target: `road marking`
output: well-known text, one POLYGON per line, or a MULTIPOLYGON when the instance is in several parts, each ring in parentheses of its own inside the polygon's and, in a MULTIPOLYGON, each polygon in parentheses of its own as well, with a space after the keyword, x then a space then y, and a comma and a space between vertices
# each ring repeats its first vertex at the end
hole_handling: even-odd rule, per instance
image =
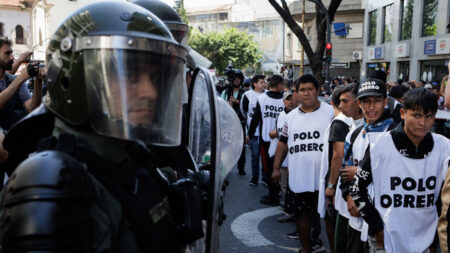
POLYGON ((231 226, 231 230, 236 238, 249 247, 253 247, 275 245, 274 243, 264 237, 259 231, 258 226, 261 221, 266 218, 272 216, 281 214, 284 212, 278 207, 272 207, 257 210, 245 213, 239 216, 232 222, 231 226))

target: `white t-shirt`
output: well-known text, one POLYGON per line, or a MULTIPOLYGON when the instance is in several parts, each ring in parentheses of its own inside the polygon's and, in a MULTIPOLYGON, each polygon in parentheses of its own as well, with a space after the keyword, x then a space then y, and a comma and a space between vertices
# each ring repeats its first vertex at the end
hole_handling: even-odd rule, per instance
MULTIPOLYGON (((283 110, 279 115, 276 122, 277 128, 276 128, 278 136, 281 136, 284 124, 285 124, 286 117, 287 115, 285 111, 283 110)), ((274 157, 275 153, 276 153, 276 148, 278 144, 279 139, 277 138, 272 138, 270 144, 268 152, 269 156, 270 157, 274 157)), ((282 165, 282 167, 288 167, 288 157, 286 157, 283 162, 282 165)))
POLYGON ((262 126, 261 132, 263 141, 268 142, 272 141, 269 135, 270 130, 271 131, 277 128, 275 123, 277 118, 280 113, 284 111, 284 103, 282 98, 276 99, 270 97, 265 93, 257 98, 261 110, 262 126))
POLYGON ((432 134, 434 143, 432 151, 423 159, 412 159, 401 154, 396 148, 390 133, 382 133, 373 139, 370 135, 371 141, 370 152, 374 198, 374 204, 384 223, 384 241, 386 252, 409 252, 414 253, 425 252, 432 243, 437 229, 438 218, 435 205, 448 168, 448 159, 450 155, 450 142, 446 137, 436 134, 432 134))
MULTIPOLYGON (((258 93, 252 89, 250 90, 245 92, 242 97, 240 102, 240 106, 241 114, 244 115, 245 113, 243 107, 243 102, 242 102, 245 96, 248 100, 248 108, 247 112, 245 116, 246 118, 247 127, 249 130, 251 121, 252 117, 253 119, 253 114, 257 104, 257 99, 260 95, 264 94, 264 92, 258 93)), ((255 131, 254 136, 259 136, 260 131, 258 126, 255 131)))
POLYGON ((352 118, 346 117, 343 113, 339 113, 328 126, 325 132, 323 142, 324 142, 323 151, 321 159, 320 178, 319 189, 318 212, 322 218, 325 217, 326 206, 325 205, 325 196, 326 186, 328 182, 325 182, 326 176, 329 170, 329 141, 330 128, 332 124, 335 120, 339 120, 345 123, 350 127, 353 122, 352 118))
POLYGON ((294 193, 313 192, 319 190, 319 179, 321 159, 323 148, 323 137, 326 129, 334 116, 334 112, 333 107, 325 103, 321 102, 320 106, 316 111, 305 113, 301 111, 298 107, 290 112, 287 116, 283 131, 282 136, 287 137, 289 173, 289 187, 294 193))

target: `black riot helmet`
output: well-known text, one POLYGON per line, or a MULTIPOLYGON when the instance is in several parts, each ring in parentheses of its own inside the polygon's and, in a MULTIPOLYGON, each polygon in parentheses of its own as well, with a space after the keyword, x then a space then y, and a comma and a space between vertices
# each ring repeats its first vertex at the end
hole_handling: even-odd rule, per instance
POLYGON ((175 39, 183 46, 187 46, 188 29, 188 25, 183 22, 180 17, 176 10, 164 2, 157 0, 134 0, 132 3, 139 5, 150 11, 163 21, 167 26, 170 30, 175 39))
POLYGON ((172 146, 180 144, 181 126, 181 107, 182 85, 184 77, 184 67, 187 51, 173 37, 162 21, 149 11, 134 4, 123 2, 106 1, 91 4, 83 7, 72 14, 59 26, 51 40, 47 52, 46 59, 48 67, 47 78, 49 94, 44 101, 47 108, 67 124, 76 127, 89 125, 97 134, 133 141, 143 141, 147 143, 172 146))
POLYGON ((234 70, 233 79, 233 83, 237 76, 238 77, 240 78, 240 82, 239 86, 242 87, 243 85, 244 80, 244 76, 242 72, 238 69, 236 69, 234 70))

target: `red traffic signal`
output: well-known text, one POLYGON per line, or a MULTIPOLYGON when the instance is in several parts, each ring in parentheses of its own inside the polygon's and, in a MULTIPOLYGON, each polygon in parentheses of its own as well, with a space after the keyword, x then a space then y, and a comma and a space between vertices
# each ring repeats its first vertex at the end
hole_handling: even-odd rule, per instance
POLYGON ((326 45, 326 49, 329 50, 333 49, 332 48, 332 44, 331 43, 327 43, 326 45))
POLYGON ((332 45, 331 43, 327 43, 325 49, 326 47, 325 54, 325 61, 330 62, 331 62, 332 58, 332 45))

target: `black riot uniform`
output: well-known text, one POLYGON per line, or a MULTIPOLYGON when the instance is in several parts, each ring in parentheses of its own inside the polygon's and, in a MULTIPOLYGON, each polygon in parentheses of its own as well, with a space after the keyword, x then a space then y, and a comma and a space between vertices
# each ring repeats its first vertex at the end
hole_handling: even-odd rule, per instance
MULTIPOLYGON (((38 116, 47 126, 29 140, 29 147, 22 151, 26 154, 37 151, 16 168, 8 170, 9 180, 1 196, 0 238, 3 252, 178 252, 184 249, 184 245, 203 236, 201 220, 202 204, 197 180, 189 177, 180 179, 171 167, 162 167, 157 155, 146 147, 151 145, 178 146, 181 141, 181 101, 186 49, 175 40, 161 20, 145 9, 130 3, 122 2, 98 2, 84 7, 71 14, 56 31, 48 47, 47 57, 49 90, 44 102, 47 111, 38 116)), ((9 143, 14 143, 10 136, 9 143)))

